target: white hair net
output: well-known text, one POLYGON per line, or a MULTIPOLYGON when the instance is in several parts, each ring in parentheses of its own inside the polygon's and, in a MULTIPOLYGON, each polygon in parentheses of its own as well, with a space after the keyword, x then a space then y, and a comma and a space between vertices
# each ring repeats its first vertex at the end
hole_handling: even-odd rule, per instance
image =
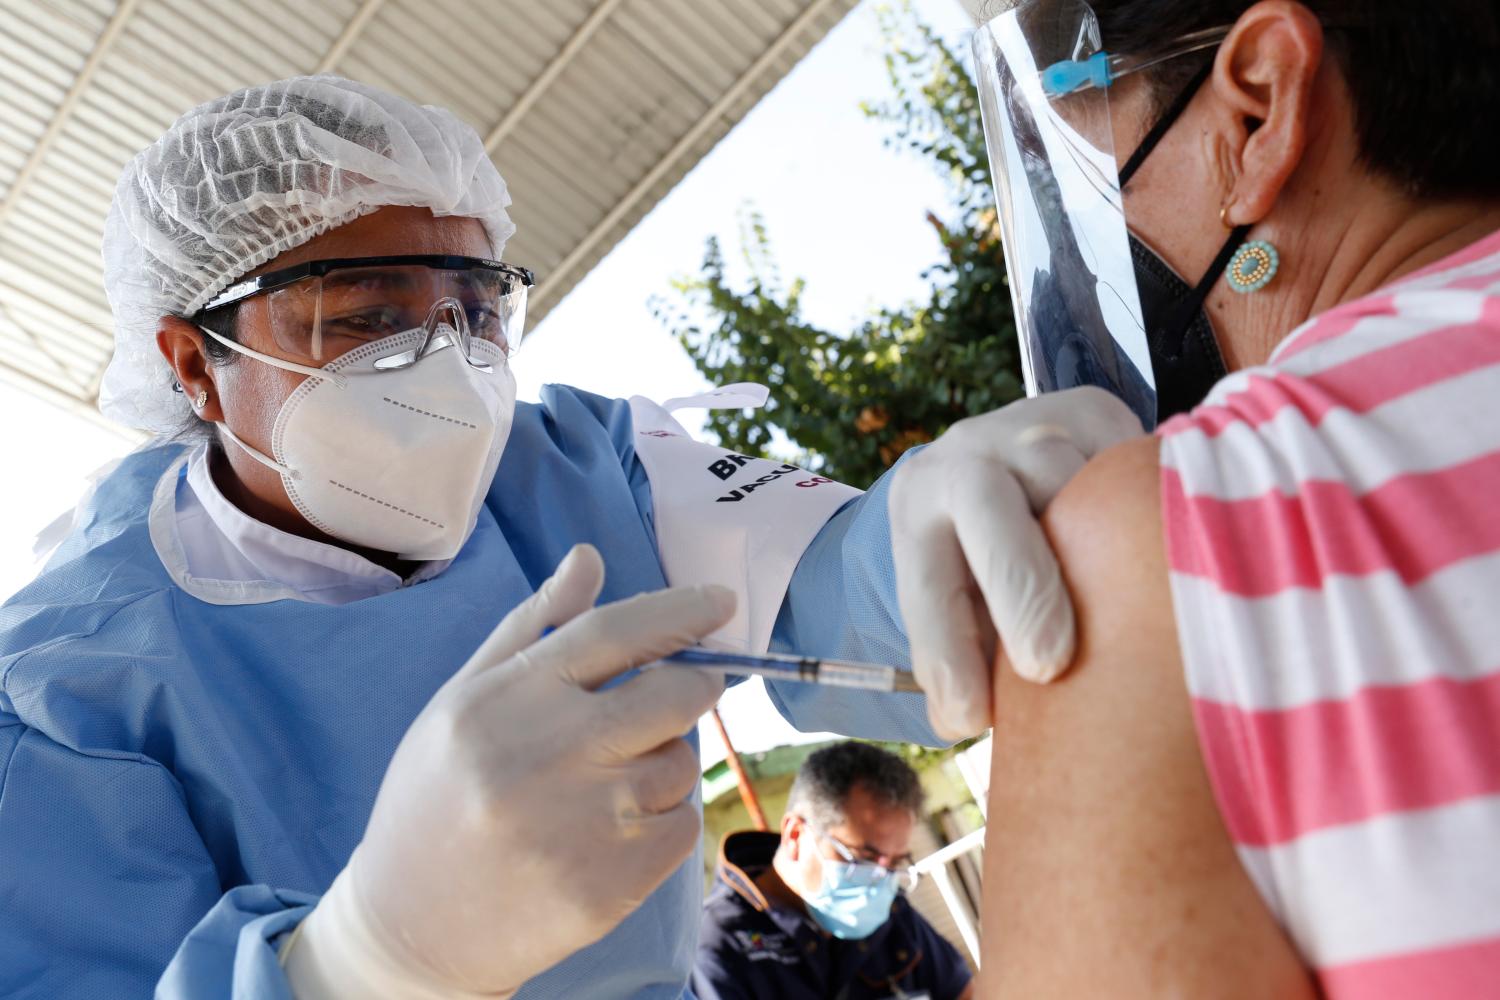
POLYGON ((102 413, 120 423, 160 433, 181 429, 191 412, 154 340, 161 315, 190 315, 237 278, 283 252, 383 206, 421 206, 440 216, 474 217, 484 224, 498 259, 515 228, 507 214, 508 190, 474 129, 444 109, 418 105, 363 84, 332 75, 293 78, 240 90, 195 108, 172 125, 165 135, 126 164, 105 225, 103 244, 104 281, 115 324, 115 351, 100 388, 102 413))

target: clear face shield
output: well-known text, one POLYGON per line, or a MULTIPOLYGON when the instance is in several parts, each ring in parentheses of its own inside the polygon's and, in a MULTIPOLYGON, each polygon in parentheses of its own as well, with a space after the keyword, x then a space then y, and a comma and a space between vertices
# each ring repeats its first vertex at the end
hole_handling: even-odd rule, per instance
MULTIPOLYGON (((1144 314, 1134 257, 1141 252, 1127 230, 1110 104, 1110 85, 1119 77, 1176 56, 1213 47, 1225 36, 1221 29, 1184 39, 1149 61, 1134 61, 1104 52, 1095 15, 1083 0, 1026 0, 978 29, 973 39, 977 80, 1026 383, 1029 395, 1084 385, 1104 387, 1125 401, 1148 428, 1156 425, 1159 409, 1150 315, 1144 314)), ((1147 150, 1144 143, 1125 170, 1132 170, 1147 150)))
POLYGON ((1089 6, 1074 0, 1024 3, 977 29, 974 42, 979 90, 1026 385, 1030 395, 1086 384, 1108 387, 1149 424, 1155 421, 1156 389, 1124 216, 1107 87, 1087 87, 1062 93, 1067 71, 1103 54, 1097 23, 1089 6))

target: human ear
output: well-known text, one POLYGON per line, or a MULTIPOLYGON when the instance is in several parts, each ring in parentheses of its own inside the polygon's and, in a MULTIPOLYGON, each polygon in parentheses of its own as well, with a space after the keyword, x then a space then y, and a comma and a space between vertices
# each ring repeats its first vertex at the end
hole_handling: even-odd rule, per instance
POLYGON ((1313 13, 1296 0, 1262 0, 1242 15, 1219 50, 1212 78, 1213 92, 1232 117, 1223 154, 1232 183, 1225 205, 1224 222, 1231 227, 1257 223, 1269 215, 1280 193, 1303 159, 1308 144, 1308 121, 1324 49, 1323 28, 1313 13))
POLYGON ((157 345, 194 410, 201 419, 210 422, 221 422, 224 417, 210 360, 203 346, 203 335, 191 322, 175 316, 163 316, 158 323, 157 345), (201 392, 207 395, 203 406, 194 405, 201 392))
POLYGON ((789 813, 784 815, 781 824, 781 835, 783 848, 786 850, 788 859, 793 862, 798 861, 801 843, 801 834, 803 827, 798 817, 789 813))

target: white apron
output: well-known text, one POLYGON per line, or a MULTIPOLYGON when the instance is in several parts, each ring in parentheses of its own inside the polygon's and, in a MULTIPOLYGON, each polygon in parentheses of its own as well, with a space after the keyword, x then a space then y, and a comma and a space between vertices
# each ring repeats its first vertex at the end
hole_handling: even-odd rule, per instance
POLYGON ((671 415, 674 410, 689 408, 727 409, 763 406, 770 392, 763 385, 740 383, 658 404, 639 395, 630 399, 636 452, 650 481, 657 539, 666 579, 671 586, 717 583, 735 591, 739 603, 734 619, 702 642, 709 648, 755 653, 765 652, 793 573, 803 553, 832 515, 862 492, 791 465, 740 455, 730 450, 694 440, 671 415))

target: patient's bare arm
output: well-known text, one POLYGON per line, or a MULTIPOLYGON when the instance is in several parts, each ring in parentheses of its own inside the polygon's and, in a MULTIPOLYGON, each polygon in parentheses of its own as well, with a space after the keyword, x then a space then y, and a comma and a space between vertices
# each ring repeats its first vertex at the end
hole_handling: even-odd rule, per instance
POLYGON ((1001 666, 996 681, 996 718, 984 877, 983 968, 979 997, 1300 998, 1316 996, 1309 978, 1241 867, 1221 822, 1198 750, 1176 637, 1161 530, 1156 441, 1144 438, 1118 447, 1092 462, 1052 505, 1045 520, 1076 603, 1080 632, 1079 660, 1066 679, 1048 688, 1031 685, 1001 666))

